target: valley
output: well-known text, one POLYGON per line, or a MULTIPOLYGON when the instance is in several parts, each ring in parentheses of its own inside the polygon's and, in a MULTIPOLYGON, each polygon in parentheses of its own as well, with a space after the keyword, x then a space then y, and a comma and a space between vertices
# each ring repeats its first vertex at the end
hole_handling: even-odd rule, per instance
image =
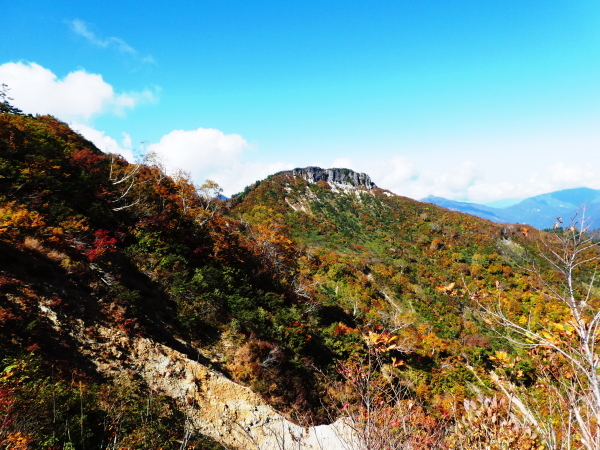
POLYGON ((584 222, 566 223, 548 233, 527 225, 494 222, 397 195, 373 183, 368 175, 345 169, 300 168, 273 174, 225 201, 213 181, 197 187, 184 173, 169 174, 152 154, 135 164, 102 151, 53 116, 33 116, 11 111, 0 115, 0 448, 11 449, 293 449, 460 449, 507 448, 599 448, 598 317, 599 298, 594 278, 598 249, 584 222))

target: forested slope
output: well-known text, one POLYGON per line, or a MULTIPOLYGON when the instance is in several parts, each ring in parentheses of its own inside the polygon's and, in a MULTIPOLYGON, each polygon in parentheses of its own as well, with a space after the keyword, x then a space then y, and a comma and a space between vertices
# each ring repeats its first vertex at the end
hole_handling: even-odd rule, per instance
MULTIPOLYGON (((0 381, 0 445, 9 448, 210 448, 217 445, 190 430, 185 407, 168 392, 148 386, 129 341, 153 342, 251 388, 273 407, 302 424, 324 424, 340 416, 358 417, 365 412, 365 398, 377 406, 366 423, 395 434, 397 442, 426 442, 427 448, 463 445, 465 428, 453 426, 465 411, 465 399, 480 397, 479 407, 512 418, 505 404, 482 399, 502 390, 489 374, 494 367, 509 382, 528 389, 540 379, 534 356, 502 339, 478 312, 500 302, 512 319, 542 327, 564 323, 569 312, 550 297, 538 274, 551 282, 562 280, 539 255, 538 230, 497 224, 401 197, 376 187, 311 181, 287 171, 259 182, 228 202, 217 201, 219 191, 214 182, 195 187, 183 172, 170 177, 150 154, 142 164, 130 164, 117 156, 104 154, 64 124, 49 116, 32 117, 13 112, 0 114, 0 352, 3 356, 0 381), (124 343, 112 345, 111 334, 124 343)), ((536 441, 516 423, 504 430, 511 439, 520 434, 536 441)), ((360 435, 365 421, 355 426, 360 435)))

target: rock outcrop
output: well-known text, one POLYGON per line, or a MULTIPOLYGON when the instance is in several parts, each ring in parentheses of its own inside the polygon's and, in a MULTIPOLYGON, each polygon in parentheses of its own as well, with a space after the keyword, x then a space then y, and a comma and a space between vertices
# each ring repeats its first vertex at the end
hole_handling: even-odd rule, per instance
MULTIPOLYGON (((353 440, 354 433, 352 427, 342 419, 328 425, 304 427, 289 421, 248 388, 238 384, 173 348, 144 337, 130 336, 122 331, 97 324, 96 339, 90 339, 80 330, 74 333, 81 345, 80 350, 94 361, 100 373, 108 377, 115 377, 126 370, 133 371, 144 379, 151 389, 162 392, 176 400, 187 419, 189 434, 200 433, 213 439, 227 448, 239 450, 346 450, 356 444, 353 440)), ((47 307, 43 311, 56 327, 62 326, 54 312, 47 307)))
POLYGON ((197 362, 172 349, 139 337, 133 343, 131 362, 146 381, 150 387, 164 392, 182 403, 193 431, 198 431, 229 448, 246 450, 263 449, 285 450, 289 449, 316 450, 330 449, 335 450, 347 449, 351 442, 352 430, 342 419, 332 424, 305 428, 287 420, 248 388, 237 384, 197 362))
POLYGON ((338 168, 324 169, 317 167, 295 168, 292 172, 293 177, 300 177, 310 183, 316 183, 320 181, 324 181, 334 186, 349 189, 364 189, 369 190, 373 189, 375 185, 367 174, 355 172, 349 169, 338 168))

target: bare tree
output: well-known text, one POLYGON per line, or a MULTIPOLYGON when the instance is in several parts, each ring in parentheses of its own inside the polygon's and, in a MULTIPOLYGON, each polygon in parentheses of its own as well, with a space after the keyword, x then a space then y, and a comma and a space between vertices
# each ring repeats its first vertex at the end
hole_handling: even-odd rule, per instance
MULTIPOLYGON (((538 243, 539 260, 532 259, 527 269, 539 283, 540 289, 546 297, 548 308, 553 313, 544 318, 511 314, 503 304, 501 294, 495 305, 483 305, 482 317, 510 342, 528 350, 531 357, 538 362, 536 384, 528 389, 511 382, 500 373, 492 374, 492 380, 520 411, 523 418, 534 426, 547 447, 553 449, 582 448, 588 450, 600 450, 600 404, 599 345, 600 304, 596 282, 597 266, 600 256, 597 245, 588 232, 588 226, 583 207, 567 227, 555 226, 554 232, 540 235, 538 243)), ((563 221, 558 217, 559 226, 563 221)))
POLYGON ((200 206, 201 213, 197 215, 196 222, 201 226, 213 218, 216 213, 220 210, 222 201, 221 200, 223 189, 215 182, 211 180, 206 180, 204 184, 197 188, 197 192, 200 206))
POLYGON ((128 197, 133 193, 132 189, 139 183, 138 174, 143 166, 140 164, 133 164, 124 166, 115 162, 115 155, 111 155, 111 160, 109 178, 113 186, 120 186, 120 191, 115 199, 111 200, 112 203, 125 203, 114 207, 112 211, 118 211, 132 207, 140 203, 141 198, 138 194, 137 199, 128 201, 128 197))
POLYGON ((365 360, 356 361, 350 360, 338 365, 338 371, 344 380, 336 386, 336 390, 342 394, 342 403, 339 409, 330 410, 332 420, 339 417, 338 423, 342 424, 339 434, 346 450, 431 450, 442 448, 445 434, 444 424, 434 420, 412 397, 395 372, 402 362, 391 356, 390 352, 405 352, 407 348, 406 344, 399 341, 398 335, 386 332, 380 333, 371 332, 364 336, 368 349, 365 360))

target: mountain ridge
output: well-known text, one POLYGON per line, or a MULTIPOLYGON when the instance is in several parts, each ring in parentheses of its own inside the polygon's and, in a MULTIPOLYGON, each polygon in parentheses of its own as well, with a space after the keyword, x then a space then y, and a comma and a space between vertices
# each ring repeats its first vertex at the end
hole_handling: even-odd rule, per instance
MULTIPOLYGON (((476 312, 484 305, 495 305, 498 298, 519 318, 557 321, 551 298, 541 292, 533 275, 522 266, 531 259, 543 270, 549 270, 536 254, 538 240, 546 235, 533 229, 499 224, 393 194, 374 185, 368 176, 345 169, 306 168, 277 173, 257 182, 230 200, 220 201, 213 182, 199 188, 183 175, 169 177, 155 160, 133 165, 118 156, 105 154, 54 117, 0 114, 0 354, 0 410, 8 419, 0 430, 0 443, 25 442, 32 448, 90 448, 174 449, 259 448, 267 437, 278 446, 285 435, 287 448, 299 448, 295 437, 269 428, 268 423, 300 432, 306 425, 351 424, 354 439, 362 439, 365 398, 377 398, 368 427, 375 426, 378 438, 388 437, 399 443, 425 438, 442 446, 443 438, 463 439, 459 427, 444 427, 470 416, 461 400, 496 394, 489 372, 500 358, 521 357, 517 372, 506 372, 512 381, 533 382, 537 374, 527 355, 496 335, 476 312), (381 396, 400 391, 400 397, 381 396)), ((312 434, 333 428, 308 428, 312 434)))
POLYGON ((503 208, 499 208, 473 203, 459 202, 439 197, 430 196, 422 199, 422 201, 438 205, 453 210, 470 214, 499 223, 519 223, 531 225, 539 229, 551 228, 556 221, 556 217, 561 217, 568 222, 578 214, 580 220, 583 212, 581 208, 585 208, 586 221, 594 228, 600 227, 600 190, 584 187, 550 192, 525 199, 516 204, 503 208))
POLYGON ((290 172, 296 177, 300 177, 311 183, 325 182, 336 186, 348 188, 363 188, 368 190, 373 189, 375 185, 367 174, 363 173, 359 173, 349 169, 339 168, 324 169, 314 166, 310 166, 305 168, 297 168, 290 172))

